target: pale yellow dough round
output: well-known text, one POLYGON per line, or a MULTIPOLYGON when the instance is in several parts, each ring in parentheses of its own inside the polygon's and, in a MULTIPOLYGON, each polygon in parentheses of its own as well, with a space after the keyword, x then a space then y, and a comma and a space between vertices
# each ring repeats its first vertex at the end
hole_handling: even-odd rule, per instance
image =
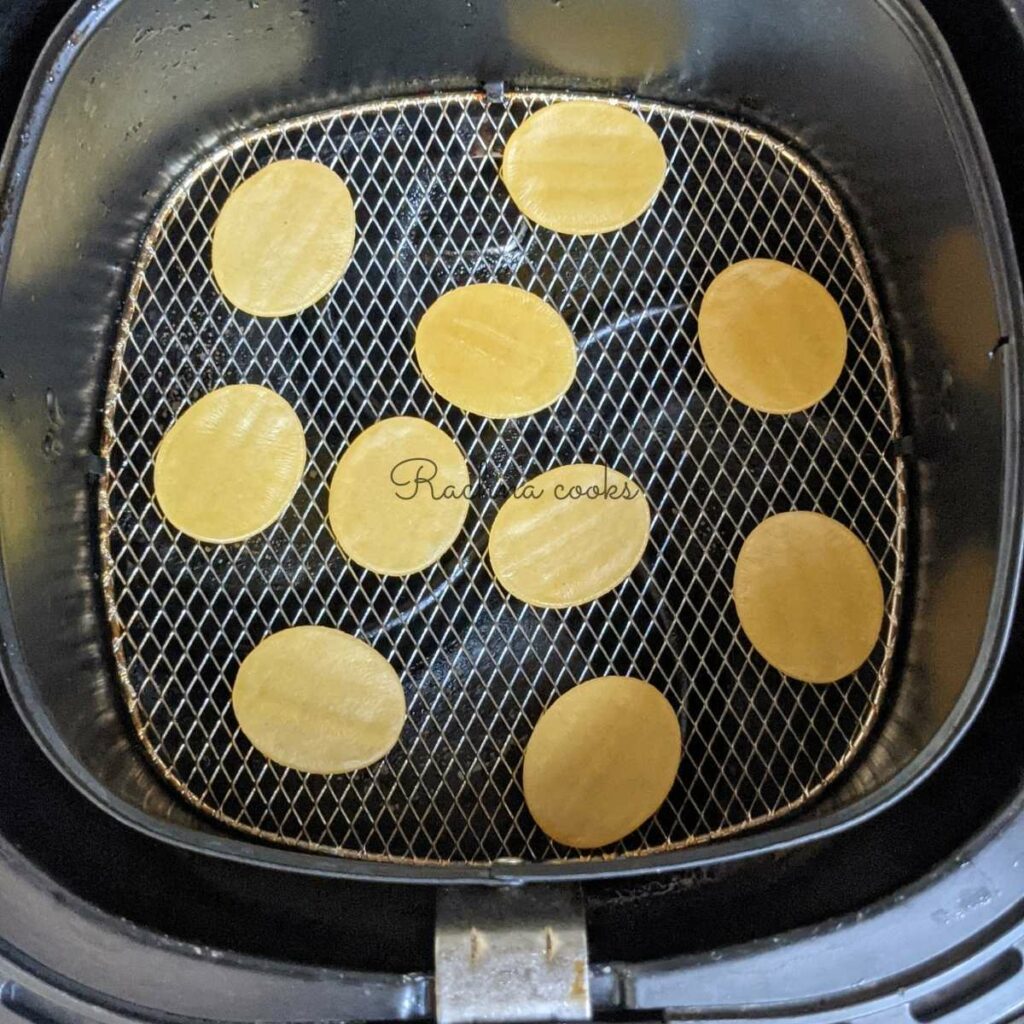
POLYGON ((576 374, 575 338, 558 312, 538 297, 522 289, 495 283, 468 285, 440 296, 423 315, 416 330, 415 354, 424 378, 440 395, 464 411, 498 419, 529 415, 550 405, 567 392, 576 374))
POLYGON ((403 576, 422 570, 435 562, 452 546, 462 527, 469 509, 469 474, 464 454, 447 434, 424 420, 410 417, 396 417, 382 420, 362 432, 342 455, 331 482, 328 515, 330 526, 341 549, 356 563, 384 575, 403 576))
POLYGON ((323 774, 350 772, 368 766, 385 756, 398 740, 406 715, 405 697, 397 674, 385 658, 364 642, 346 632, 319 626, 298 626, 267 636, 244 660, 239 669, 232 694, 232 706, 244 735, 267 759, 301 771, 323 774))
POLYGON ((555 608, 577 606, 604 595, 624 581, 637 566, 646 548, 650 529, 650 512, 645 493, 632 479, 601 465, 577 464, 559 467, 536 476, 510 496, 499 510, 490 531, 488 554, 496 579, 514 596, 531 605, 555 608))
POLYGON ((527 807, 541 829, 555 841, 574 848, 598 848, 623 838, 647 820, 666 799, 677 776, 682 752, 682 737, 677 715, 665 697, 649 683, 626 677, 602 677, 583 682, 562 696, 542 715, 525 749, 523 768, 523 787, 527 807))
POLYGON ((344 181, 334 171, 321 164, 304 160, 283 160, 270 164, 243 181, 228 197, 213 227, 211 262, 213 275, 225 298, 245 312, 262 317, 285 316, 299 312, 327 294, 343 274, 349 262, 355 242, 355 214, 352 198, 344 181))
POLYGON ((518 209, 529 219, 546 228, 563 234, 590 235, 613 231, 633 221, 650 206, 661 187, 666 171, 665 151, 653 130, 639 117, 623 107, 604 102, 584 100, 553 103, 531 115, 510 135, 502 158, 501 177, 518 209))
POLYGON ((157 503, 171 524, 194 539, 212 543, 238 542, 263 530, 280 517, 292 499, 303 476, 306 460, 306 444, 302 425, 289 403, 272 391, 259 385, 241 384, 222 387, 200 398, 177 419, 158 445, 154 461, 154 487, 157 503))
POLYGON ((824 398, 835 385, 843 369, 847 347, 847 330, 840 308, 825 288, 806 273, 790 265, 769 259, 748 259, 731 265, 716 277, 706 291, 698 315, 698 335, 705 362, 718 384, 736 400, 762 412, 786 414, 804 410, 824 398))
POLYGON ((746 537, 737 560, 733 584, 733 595, 740 623, 752 645, 770 664, 792 678, 810 683, 831 683, 855 671, 868 657, 879 638, 884 612, 884 594, 878 570, 867 548, 850 530, 830 518, 814 512, 797 511, 778 514, 763 521, 746 537))

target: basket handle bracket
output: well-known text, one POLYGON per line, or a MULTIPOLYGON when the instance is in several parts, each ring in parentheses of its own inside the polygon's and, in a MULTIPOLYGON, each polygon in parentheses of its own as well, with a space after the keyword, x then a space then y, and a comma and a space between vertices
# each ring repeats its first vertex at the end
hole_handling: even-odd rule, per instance
POLYGON ((501 888, 463 886, 439 890, 435 934, 435 1011, 438 1024, 468 1024, 472 1022, 571 1021, 590 1020, 591 1008, 587 941, 582 894, 576 886, 533 885, 501 888))

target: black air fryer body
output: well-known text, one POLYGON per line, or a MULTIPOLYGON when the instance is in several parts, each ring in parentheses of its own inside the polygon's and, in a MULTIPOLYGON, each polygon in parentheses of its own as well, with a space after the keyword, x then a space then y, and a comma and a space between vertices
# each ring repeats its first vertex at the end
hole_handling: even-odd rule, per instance
MULTIPOLYGON (((710 847, 700 864, 583 880, 595 1016, 629 1014, 674 1020, 909 1021, 984 1024, 1013 1020, 1024 1011, 1024 621, 1018 614, 1000 670, 961 740, 900 798, 885 800, 851 826, 810 830, 791 845, 754 841, 723 860, 710 847)), ((6 694, 0 692, 0 1021, 159 1019, 260 1020, 414 1019, 431 1016, 436 889, 428 885, 290 870, 287 856, 239 860, 231 834, 208 833, 233 859, 126 824, 70 782, 42 751, 6 694)), ((977 0, 969 6, 935 0, 928 5, 970 91, 998 169, 1019 254, 1024 254, 1024 114, 1024 21, 1011 0, 977 0)), ((11 0, 0 14, 1 103, 6 128, 36 56, 44 52, 29 92, 44 92, 75 58, 91 8, 79 3, 58 29, 67 2, 11 0)), ((137 780, 122 774, 113 782, 121 796, 176 826, 176 801, 150 779, 140 756, 137 780)), ((985 535, 983 487, 963 465, 935 486, 959 493, 965 525, 985 535)), ((969 393, 958 408, 954 388, 945 405, 921 399, 919 409, 950 417, 966 435, 987 429, 984 394, 969 393)), ((372 17, 361 3, 294 4, 304 24, 349 8, 368 38, 392 30, 386 4, 372 17)), ((170 16, 181 38, 165 35, 151 54, 188 63, 196 22, 170 16)), ((769 126, 786 112, 767 110, 756 94, 734 97, 733 115, 769 126)), ((68 645, 56 644, 50 696, 62 700, 59 682, 93 666, 67 660, 68 645)), ((138 198, 139 221, 123 239, 123 261, 128 266, 155 196, 138 198)), ((13 406, 20 386, 43 395, 49 381, 14 383, 0 334, 0 365, 13 406)), ((458 1, 444 30, 479 19, 479 4, 458 1)), ((16 414, 66 428, 68 412, 44 408, 16 414)), ((74 613, 75 595, 51 600, 47 612, 59 624, 74 613)), ((501 60, 474 68, 477 85, 501 76, 501 60)), ((377 74, 382 89, 396 69, 367 67, 367 92, 377 74)), ((79 657, 101 663, 107 652, 79 646, 79 657)), ((23 108, 17 131, 40 133, 23 108)), ((95 729, 113 737, 123 724, 98 721, 95 729)), ((992 361, 1006 344, 996 331, 991 337, 992 361)), ((253 108, 274 106, 270 95, 251 97, 253 108)), ((82 265, 81 274, 109 275, 109 268, 82 265)), ((71 295, 82 286, 71 276, 60 287, 71 295)), ((108 331, 109 324, 80 324, 82 331, 108 331)), ((419 32, 441 31, 424 15, 419 32)), ((84 577, 95 570, 87 561, 73 570, 84 577)), ((914 452, 927 473, 929 451, 914 452)), ((71 156, 59 174, 75 177, 71 156)), ((889 708, 913 719, 914 708, 889 708)), ((87 202, 113 203, 100 192, 87 202)))

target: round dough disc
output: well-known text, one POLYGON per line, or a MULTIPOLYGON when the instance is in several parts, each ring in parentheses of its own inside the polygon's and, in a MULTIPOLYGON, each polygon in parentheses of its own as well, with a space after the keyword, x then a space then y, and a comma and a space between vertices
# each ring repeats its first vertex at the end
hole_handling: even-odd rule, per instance
POLYGON ((823 398, 836 384, 844 365, 847 346, 847 328, 837 303, 823 286, 798 268, 774 260, 752 259, 735 263, 718 275, 707 289, 698 313, 698 336, 706 364, 718 384, 736 400, 765 413, 792 413, 806 409, 823 398))
POLYGON ((515 204, 526 217, 544 227, 563 234, 592 235, 615 230, 635 220, 651 204, 660 189, 666 170, 665 152, 655 133, 643 120, 625 108, 600 101, 555 102, 528 117, 507 139, 500 174, 515 204))
POLYGON ((370 765, 386 755, 397 742, 405 720, 406 703, 398 675, 385 658, 360 639, 339 630, 317 626, 302 626, 286 629, 265 638, 241 663, 232 694, 232 705, 242 731, 257 750, 270 760, 297 770, 322 774, 349 772, 370 765))
POLYGON ((790 677, 809 683, 831 683, 855 671, 868 657, 879 638, 884 612, 883 589, 877 568, 865 545, 847 528, 822 514, 800 511, 775 515, 761 522, 744 541, 736 565, 732 591, 741 626, 755 649, 773 666, 790 677))
POLYGON ((424 377, 438 393, 464 411, 498 419, 528 415, 547 407, 563 395, 574 380, 576 369, 575 340, 559 313, 531 292, 502 284, 491 283, 469 285, 441 295, 424 314, 416 330, 415 354, 424 377))
POLYGON ((156 499, 165 516, 178 529, 197 540, 214 543, 229 543, 245 539, 263 530, 281 516, 297 490, 306 464, 306 444, 302 425, 289 403, 272 391, 259 385, 241 384, 218 388, 199 399, 176 420, 158 445, 154 461, 154 486, 156 499))
POLYGON ((422 570, 438 560, 455 542, 469 509, 469 473, 463 453, 449 436, 425 420, 409 417, 396 417, 382 420, 362 432, 342 455, 330 485, 328 519, 338 545, 353 561, 380 574, 402 576, 422 570))
POLYGON ((658 809, 668 795, 677 776, 682 752, 681 732, 677 716, 667 699, 649 683, 626 677, 602 677, 583 682, 562 696, 542 715, 525 749, 523 769, 523 786, 526 803, 537 824, 555 841, 574 848, 593 848, 613 843, 636 829, 658 809))
POLYGON ((601 597, 624 581, 639 563, 649 540, 650 512, 645 494, 632 479, 602 465, 578 464, 559 467, 535 477, 509 497, 498 511, 490 532, 488 553, 496 579, 513 595, 531 605, 564 609, 601 597))
POLYGON ((228 197, 214 225, 212 240, 212 273, 226 299, 247 313, 263 317, 286 316, 300 311, 323 297, 341 277, 350 260, 355 240, 355 216, 352 198, 344 181, 326 166, 306 160, 284 160, 270 164, 242 182, 228 197))

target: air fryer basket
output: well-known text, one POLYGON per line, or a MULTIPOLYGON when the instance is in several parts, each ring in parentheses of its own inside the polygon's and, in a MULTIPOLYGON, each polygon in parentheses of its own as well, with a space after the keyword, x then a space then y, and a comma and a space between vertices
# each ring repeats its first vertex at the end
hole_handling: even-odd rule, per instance
POLYGON ((661 197, 630 230, 573 240, 527 224, 497 182, 501 148, 516 123, 557 96, 518 92, 491 98, 466 93, 370 104, 261 130, 204 160, 173 193, 145 240, 121 324, 104 424, 100 538, 115 657, 136 732, 164 778, 196 807, 251 834, 316 850, 390 860, 490 863, 509 856, 537 862, 585 854, 557 849, 531 822, 517 781, 525 742, 542 709, 582 679, 613 673, 650 679, 681 709, 687 748, 678 783, 653 821, 600 857, 678 848, 768 823, 807 804, 855 757, 876 718, 891 670, 903 576, 906 498, 893 364, 861 250, 834 193, 806 162, 762 133, 722 118, 657 104, 633 103, 672 155, 661 197), (886 621, 875 654, 842 686, 808 686, 782 677, 751 652, 732 607, 729 584, 738 544, 765 514, 808 507, 849 523, 873 550, 888 592, 886 621), (329 624, 365 636, 400 666, 409 699, 408 722, 396 750, 375 766, 356 774, 322 777, 269 764, 240 734, 229 703, 238 662, 264 635, 298 622, 329 624), (176 414, 210 388, 239 381, 265 384, 290 399, 305 422, 312 462, 297 501, 279 523, 242 546, 196 545, 167 525, 152 495, 154 447, 176 414), (260 321, 225 303, 209 274, 210 225, 231 186, 268 159, 312 157, 343 172, 355 194, 360 240, 351 268, 328 301, 298 318, 260 321), (742 257, 782 258, 806 268, 833 290, 850 328, 847 366, 835 391, 812 411, 783 418, 760 414, 724 397, 700 360, 694 328, 700 295, 713 275, 742 257), (597 459, 639 480, 655 513, 650 548, 639 569, 609 596, 578 609, 538 610, 508 596, 493 580, 486 561, 487 529, 512 487, 556 465, 597 459), (421 574, 385 581, 342 557, 325 522, 327 486, 339 453, 358 431, 389 415, 417 415, 439 422, 461 443, 477 480, 472 517, 450 555, 421 574), (502 423, 463 414, 426 387, 411 359, 413 325, 441 292, 468 280, 508 280, 545 297, 568 319, 580 351, 576 384, 554 410, 502 423))
MULTIPOLYGON (((998 345, 1009 324, 1002 258, 994 240, 992 179, 945 54, 930 52, 914 5, 885 2, 845 5, 823 18, 814 0, 788 0, 766 12, 758 2, 551 3, 533 0, 479 6, 448 2, 377 4, 177 4, 171 13, 149 0, 125 0, 94 9, 86 27, 95 32, 49 92, 14 161, 3 240, 7 271, 0 313, 3 360, 0 450, 5 476, 0 521, 4 567, 4 662, 15 701, 47 751, 94 799, 139 827, 197 849, 311 870, 408 878, 548 877, 652 869, 742 853, 848 826, 913 785, 947 751, 984 697, 1003 638, 1018 547, 1018 382, 1015 345, 998 345), (675 114, 657 104, 710 107, 783 140, 832 181, 858 230, 871 268, 858 267, 856 239, 839 216, 837 236, 870 312, 864 328, 878 351, 879 414, 890 435, 879 450, 893 482, 876 513, 893 517, 876 553, 897 594, 903 527, 900 473, 908 476, 908 592, 886 705, 865 749, 833 790, 792 823, 702 848, 664 851, 626 860, 577 864, 488 864, 503 853, 550 856, 526 835, 518 850, 484 848, 473 856, 431 849, 430 859, 483 861, 474 865, 370 864, 260 846, 221 831, 167 790, 136 743, 121 705, 101 586, 97 487, 105 472, 101 416, 120 310, 141 238, 185 172, 248 129, 372 99, 476 88, 487 81, 525 90, 549 88, 643 97, 638 107, 715 125, 714 117, 675 114), (870 299, 872 278, 880 293, 902 394, 902 433, 884 341, 870 299)), ((840 757, 875 721, 891 651, 873 664, 868 707, 840 757)), ((164 317, 170 332, 188 331, 185 308, 164 317)), ((650 846, 678 846, 668 835, 650 846)), ((829 189, 812 174, 819 196, 829 189)))

